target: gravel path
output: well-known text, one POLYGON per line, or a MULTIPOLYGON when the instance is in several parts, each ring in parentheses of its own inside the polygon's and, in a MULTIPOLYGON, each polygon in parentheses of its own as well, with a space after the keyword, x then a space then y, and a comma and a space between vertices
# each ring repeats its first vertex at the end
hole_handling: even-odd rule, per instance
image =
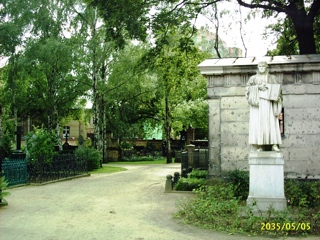
MULTIPOLYGON (((0 239, 5 240, 63 240, 68 239, 83 240, 99 239, 116 240, 203 240, 248 239, 246 236, 235 236, 180 224, 172 216, 177 210, 175 203, 179 198, 191 195, 179 193, 164 193, 165 176, 179 170, 180 164, 169 164, 167 165, 126 165, 127 171, 109 174, 94 174, 88 177, 39 186, 27 186, 10 189, 11 194, 7 199, 10 205, 0 208, 0 239)), ((252 237, 251 239, 265 239, 258 237, 252 237)))

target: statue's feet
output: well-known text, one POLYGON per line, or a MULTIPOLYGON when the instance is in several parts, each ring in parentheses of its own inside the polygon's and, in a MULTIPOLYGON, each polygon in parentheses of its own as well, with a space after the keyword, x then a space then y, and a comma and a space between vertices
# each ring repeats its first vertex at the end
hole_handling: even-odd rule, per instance
POLYGON ((263 151, 263 149, 264 148, 260 147, 259 148, 258 147, 256 151, 259 152, 263 151))
POLYGON ((278 146, 277 145, 273 145, 272 147, 272 151, 280 152, 280 150, 278 146))

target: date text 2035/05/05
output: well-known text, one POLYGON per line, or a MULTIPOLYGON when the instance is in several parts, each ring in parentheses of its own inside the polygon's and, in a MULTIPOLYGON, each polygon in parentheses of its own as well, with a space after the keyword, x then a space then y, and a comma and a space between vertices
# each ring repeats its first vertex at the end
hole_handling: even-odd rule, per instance
POLYGON ((261 223, 261 230, 264 231, 279 231, 283 230, 288 231, 309 230, 311 230, 311 226, 310 223, 303 223, 305 222, 299 223, 281 223, 271 222, 267 222, 265 223, 261 223))

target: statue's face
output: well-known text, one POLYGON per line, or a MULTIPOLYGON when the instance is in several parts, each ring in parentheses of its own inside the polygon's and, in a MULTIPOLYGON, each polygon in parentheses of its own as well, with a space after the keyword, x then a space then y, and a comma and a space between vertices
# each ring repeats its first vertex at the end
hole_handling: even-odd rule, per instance
POLYGON ((265 73, 267 69, 267 66, 264 64, 258 64, 258 69, 260 73, 265 73))

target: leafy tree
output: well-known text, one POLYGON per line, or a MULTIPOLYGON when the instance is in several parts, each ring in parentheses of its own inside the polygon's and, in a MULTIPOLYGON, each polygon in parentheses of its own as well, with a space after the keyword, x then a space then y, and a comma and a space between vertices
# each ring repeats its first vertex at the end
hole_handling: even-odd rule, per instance
POLYGON ((140 58, 148 51, 148 46, 128 44, 124 49, 118 52, 114 57, 114 62, 110 76, 104 90, 105 94, 104 102, 105 108, 106 124, 108 129, 112 129, 116 136, 120 138, 129 138, 142 135, 143 123, 145 121, 160 120, 155 117, 159 110, 155 104, 157 100, 156 92, 157 84, 157 78, 152 74, 138 71, 138 66, 140 58))
MULTIPOLYGON (((297 35, 294 29, 292 21, 287 17, 285 19, 281 19, 275 24, 269 25, 266 30, 265 35, 267 35, 271 32, 278 36, 277 45, 276 49, 273 50, 268 52, 268 55, 290 55, 299 54, 299 47, 297 35)), ((316 52, 320 53, 320 16, 319 14, 316 18, 315 22, 314 35, 316 47, 316 52)))
POLYGON ((124 47, 127 39, 146 40, 147 36, 147 32, 149 25, 149 11, 154 4, 159 1, 141 0, 110 0, 106 1, 94 0, 84 0, 89 6, 99 8, 99 14, 104 20, 106 27, 106 39, 116 42, 116 46, 120 48, 124 47))
POLYGON ((288 22, 290 20, 295 32, 299 47, 299 54, 316 54, 315 30, 318 25, 320 6, 320 0, 314 0, 310 1, 300 0, 285 1, 279 0, 276 1, 270 0, 263 1, 259 0, 253 0, 249 3, 241 0, 237 0, 240 5, 248 8, 255 9, 262 9, 264 13, 264 16, 268 17, 277 16, 277 14, 282 13, 286 14, 288 22))
POLYGON ((74 18, 71 6, 69 1, 60 0, 56 0, 48 2, 43 0, 29 1, 12 1, 8 0, 1 5, 0 15, 4 21, 0 28, 1 33, 3 33, 4 39, 0 49, 2 54, 10 56, 5 87, 5 93, 10 93, 13 99, 10 101, 6 97, 5 102, 10 102, 13 107, 13 115, 16 116, 19 112, 19 116, 24 117, 28 115, 39 118, 50 129, 56 129, 58 136, 60 129, 59 122, 61 118, 69 114, 77 101, 78 97, 83 95, 88 89, 85 85, 81 84, 81 77, 77 76, 78 73, 75 68, 76 63, 75 52, 74 38, 66 37, 66 30, 73 32, 78 30, 70 25, 74 18), (17 105, 17 95, 21 99, 17 105), (18 40, 12 41, 13 38, 18 40))
POLYGON ((164 125, 167 153, 167 163, 171 163, 171 148, 170 139, 174 120, 172 114, 175 108, 184 101, 187 101, 197 99, 193 95, 196 91, 192 87, 199 77, 199 72, 196 66, 207 56, 193 45, 193 41, 187 37, 181 37, 187 35, 189 29, 183 29, 179 31, 173 28, 162 34, 159 33, 156 42, 156 46, 149 51, 142 59, 142 65, 149 71, 156 74, 158 81, 157 87, 158 91, 159 99, 158 103, 160 111, 158 114, 163 119, 164 125))
POLYGON ((55 153, 54 150, 54 146, 56 145, 58 137, 53 131, 51 132, 48 131, 44 128, 39 128, 35 127, 33 131, 28 133, 25 139, 26 141, 26 153, 28 161, 32 161, 36 162, 41 161, 50 162, 55 153))
POLYGON ((103 112, 103 97, 104 93, 102 89, 107 79, 110 69, 110 64, 113 62, 112 55, 115 49, 113 41, 108 41, 106 34, 106 26, 102 21, 98 14, 98 11, 96 7, 90 7, 80 2, 78 5, 72 7, 76 15, 74 25, 79 28, 75 36, 77 42, 79 47, 77 56, 80 60, 77 69, 80 74, 88 81, 85 83, 90 85, 90 93, 93 104, 94 141, 93 142, 94 147, 102 151, 105 136, 105 132, 103 112))
MULTIPOLYGON (((211 1, 191 0, 165 0, 159 1, 149 0, 145 1, 141 0, 137 1, 132 0, 128 1, 123 0, 119 1, 107 1, 91 0, 90 3, 98 7, 101 15, 108 24, 110 36, 121 39, 126 36, 145 39, 145 32, 149 23, 155 35, 160 29, 164 29, 170 26, 179 26, 190 25, 190 21, 195 18, 204 10, 210 6, 214 5, 222 0, 211 1), (151 7, 154 7, 157 11, 153 14, 149 14, 151 7), (120 12, 124 14, 119 18, 118 14, 120 12), (120 25, 118 21, 122 21, 120 25)), ((299 48, 299 54, 312 54, 316 53, 316 46, 315 35, 317 31, 320 4, 319 0, 313 0, 309 1, 305 0, 251 0, 247 1, 241 0, 237 0, 238 4, 244 7, 252 9, 261 9, 263 12, 263 17, 277 17, 279 13, 284 13, 291 22, 297 37, 299 48)))

